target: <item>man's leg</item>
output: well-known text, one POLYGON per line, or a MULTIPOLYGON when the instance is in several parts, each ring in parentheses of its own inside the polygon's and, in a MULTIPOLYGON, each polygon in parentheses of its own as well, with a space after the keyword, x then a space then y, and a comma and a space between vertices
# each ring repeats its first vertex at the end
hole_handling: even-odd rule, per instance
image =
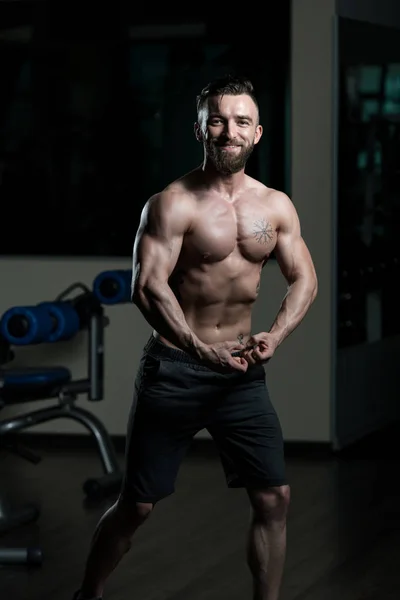
POLYGON ((251 503, 251 517, 247 545, 247 559, 253 578, 254 600, 278 600, 284 565, 286 550, 286 517, 290 499, 290 492, 285 476, 284 449, 281 427, 275 410, 270 400, 266 384, 264 367, 258 366, 249 367, 246 374, 233 376, 229 390, 219 404, 215 421, 208 429, 215 440, 219 448, 228 486, 232 488, 246 487, 251 503))
POLYGON ((290 489, 288 485, 262 490, 248 490, 251 503, 251 513, 247 547, 247 562, 253 578, 253 600, 278 600, 281 584, 286 554, 286 519, 290 498, 290 489))
POLYGON ((137 529, 146 519, 150 515, 153 505, 149 503, 133 503, 128 502, 121 496, 116 503, 107 510, 98 523, 91 543, 78 598, 90 599, 101 598, 106 582, 111 574, 131 547, 131 539, 137 529))
POLYGON ((125 476, 119 499, 103 516, 97 526, 92 539, 81 586, 75 598, 101 598, 107 580, 131 546, 131 539, 138 528, 147 519, 156 503, 174 492, 175 480, 182 460, 197 430, 193 418, 187 416, 188 397, 191 392, 191 387, 185 385, 185 369, 180 365, 145 354, 142 360, 135 384, 135 395, 129 419, 126 445, 125 476), (177 373, 175 379, 171 376, 172 368, 177 373))

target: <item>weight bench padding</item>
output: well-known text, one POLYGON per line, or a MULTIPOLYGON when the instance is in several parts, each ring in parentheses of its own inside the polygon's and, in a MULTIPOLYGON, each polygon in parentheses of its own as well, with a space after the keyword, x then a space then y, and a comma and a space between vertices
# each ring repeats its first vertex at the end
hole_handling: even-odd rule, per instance
POLYGON ((38 368, 28 368, 6 369, 0 370, 0 398, 7 404, 21 402, 26 402, 27 400, 42 399, 51 396, 53 389, 55 396, 60 388, 71 380, 71 373, 66 367, 40 367, 38 368))

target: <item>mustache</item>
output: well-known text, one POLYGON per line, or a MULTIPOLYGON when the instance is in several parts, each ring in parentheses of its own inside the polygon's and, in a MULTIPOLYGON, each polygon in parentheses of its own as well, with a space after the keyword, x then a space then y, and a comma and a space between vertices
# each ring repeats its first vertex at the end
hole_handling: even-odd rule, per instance
POLYGON ((214 146, 215 145, 219 147, 229 146, 240 147, 242 146, 242 144, 230 142, 229 141, 227 142, 214 142, 214 146))

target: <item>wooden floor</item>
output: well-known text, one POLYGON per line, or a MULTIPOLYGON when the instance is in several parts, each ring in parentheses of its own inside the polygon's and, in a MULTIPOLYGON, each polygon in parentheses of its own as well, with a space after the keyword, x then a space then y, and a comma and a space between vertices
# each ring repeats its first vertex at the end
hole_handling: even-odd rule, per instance
MULTIPOLYGON (((288 457, 287 462, 292 491, 292 501, 288 523, 288 552, 281 600, 392 600, 400 598, 400 517, 399 460, 393 453, 398 438, 391 444, 386 436, 344 456, 314 459, 288 457)), ((251 600, 251 582, 245 561, 244 541, 247 529, 249 510, 245 491, 226 489, 218 457, 213 451, 206 453, 196 450, 188 455, 180 470, 176 494, 161 502, 149 521, 137 532, 132 550, 113 574, 106 589, 105 600, 251 600)), ((41 463, 35 466, 12 455, 0 455, 0 486, 14 500, 20 503, 37 499, 43 512, 37 522, 1 536, 1 546, 42 545, 45 562, 38 568, 4 566, 0 568, 0 596, 2 600, 69 600, 80 579, 89 541, 96 523, 108 504, 87 507, 81 487, 85 478, 102 473, 96 453, 86 450, 45 450, 41 463)))

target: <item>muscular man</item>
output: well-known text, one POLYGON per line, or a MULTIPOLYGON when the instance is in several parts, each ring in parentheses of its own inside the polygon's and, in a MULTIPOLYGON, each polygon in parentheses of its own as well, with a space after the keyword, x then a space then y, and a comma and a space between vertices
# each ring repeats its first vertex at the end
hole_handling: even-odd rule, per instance
POLYGON ((312 259, 301 234, 298 215, 292 203, 285 194, 269 188, 245 174, 246 162, 262 135, 258 107, 251 81, 228 77, 210 83, 198 97, 195 136, 204 146, 204 163, 150 198, 144 207, 134 246, 133 261, 132 299, 154 331, 144 349, 135 384, 135 395, 128 428, 125 478, 119 499, 103 516, 95 532, 78 598, 101 598, 106 581, 130 546, 133 534, 150 514, 155 504, 174 492, 174 485, 180 464, 195 434, 205 427, 218 445, 228 487, 246 487, 252 515, 247 544, 248 566, 253 577, 253 600, 278 600, 286 551, 286 518, 289 501, 289 486, 285 476, 283 441, 279 421, 267 391, 264 366, 287 336, 299 325, 317 294, 317 281, 312 259), (289 288, 269 330, 252 333, 252 308, 259 291, 261 272, 273 250, 289 288))

